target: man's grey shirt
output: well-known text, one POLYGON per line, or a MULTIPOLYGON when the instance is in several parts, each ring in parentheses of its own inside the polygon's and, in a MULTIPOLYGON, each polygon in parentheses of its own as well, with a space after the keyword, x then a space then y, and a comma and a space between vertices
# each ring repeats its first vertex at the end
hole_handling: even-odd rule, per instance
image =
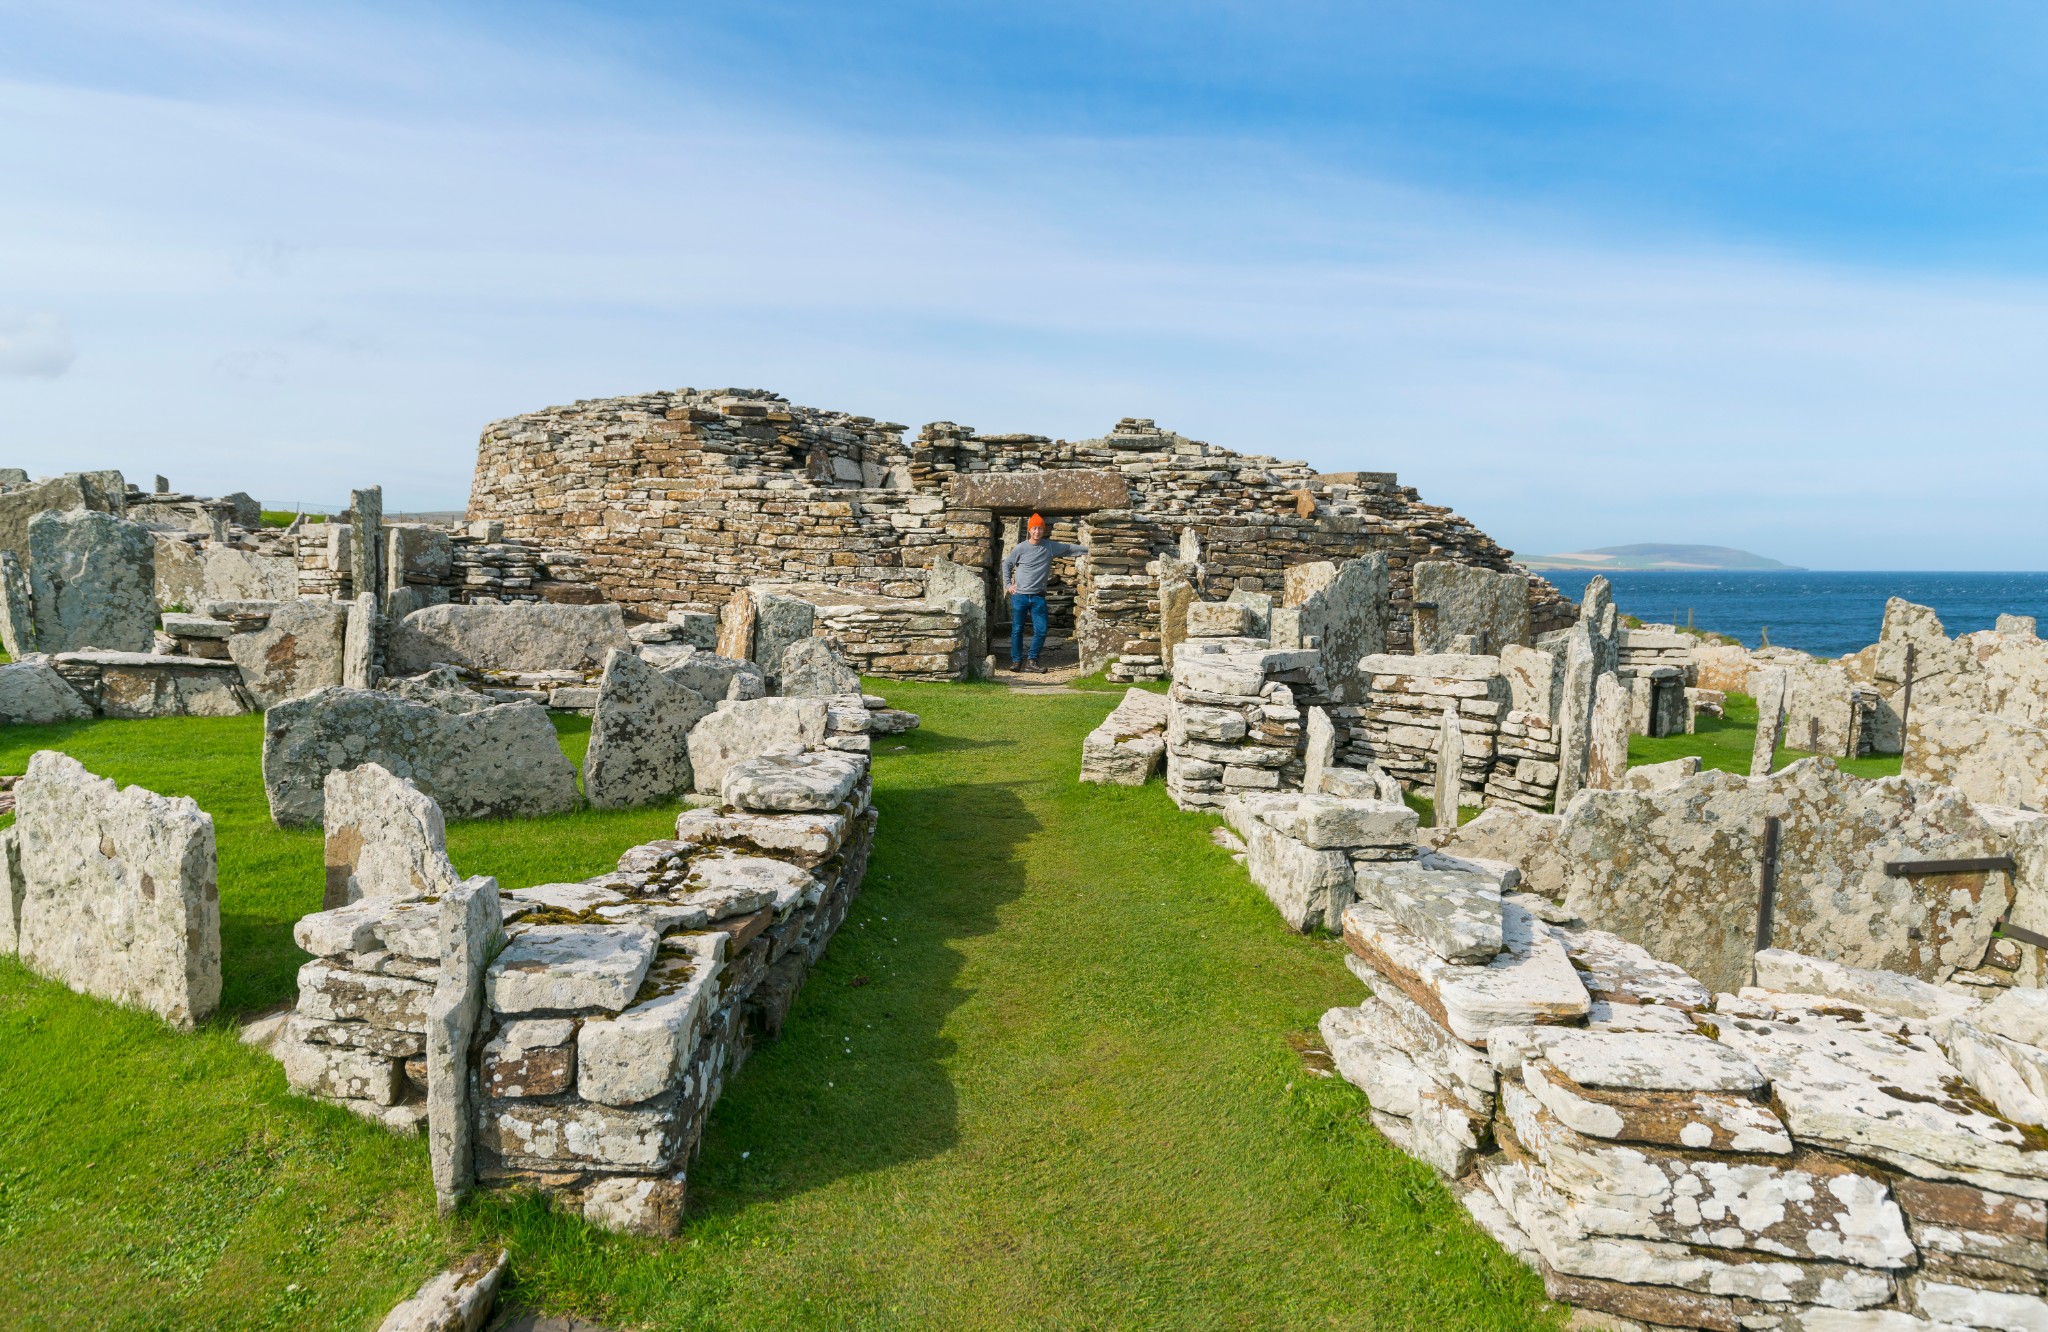
POLYGON ((1039 543, 1021 542, 1006 555, 1002 563, 1002 572, 1006 588, 1014 584, 1017 595, 1035 595, 1044 593, 1048 583, 1052 564, 1056 558, 1083 555, 1086 547, 1048 540, 1039 543))

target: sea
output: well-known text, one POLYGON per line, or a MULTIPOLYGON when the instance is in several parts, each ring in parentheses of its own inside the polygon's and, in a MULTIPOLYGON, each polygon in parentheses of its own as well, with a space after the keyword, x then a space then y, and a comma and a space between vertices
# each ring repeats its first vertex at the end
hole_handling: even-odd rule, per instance
MULTIPOLYGON (((2048 631, 2048 573, 1739 571, 1665 572, 1616 572, 1607 574, 1619 609, 1647 623, 1673 623, 1728 635, 1751 647, 1761 646, 1767 633, 1770 645, 1796 648, 1822 657, 1837 657, 1857 650, 1877 640, 1887 599, 1894 596, 1934 608, 1950 636, 1990 628, 2001 613, 2037 616, 2048 631)), ((1540 574, 1576 603, 1593 573, 1574 571, 1540 574)))

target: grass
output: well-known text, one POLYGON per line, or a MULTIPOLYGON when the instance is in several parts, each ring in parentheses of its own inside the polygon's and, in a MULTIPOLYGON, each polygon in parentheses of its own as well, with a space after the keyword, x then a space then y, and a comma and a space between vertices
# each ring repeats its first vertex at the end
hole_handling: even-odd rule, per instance
MULTIPOLYGON (((1433 1176, 1373 1133, 1353 1087, 1311 1074, 1299 1054, 1322 1010, 1360 994, 1335 940, 1288 935, 1240 869, 1206 837, 1215 820, 1174 811, 1161 788, 1082 788, 1074 779, 1080 739, 1114 701, 1105 694, 1016 694, 995 686, 884 684, 883 693, 926 717, 923 729, 881 742, 875 777, 882 829, 864 895, 800 997, 782 1042, 757 1050, 716 1108, 691 1180, 692 1214, 681 1237, 666 1243, 602 1235, 528 1197, 488 1195, 446 1223, 434 1217, 424 1147, 287 1094, 275 1065, 238 1045, 226 1019, 190 1036, 0 966, 0 1327, 40 1328, 372 1328, 385 1310, 450 1257, 491 1242, 511 1247, 517 1299, 624 1328, 1252 1327, 1510 1329, 1558 1325, 1533 1276, 1478 1233, 1433 1176)), ((105 775, 195 797, 217 819, 229 1008, 249 1011, 291 996, 290 922, 320 898, 319 835, 270 829, 258 784, 259 718, 95 723, 0 732, 0 770, 17 771, 31 749, 59 744, 105 775)), ((513 884, 587 875, 670 824, 668 810, 452 826, 456 866, 513 884)), ((564 725, 564 748, 579 753, 583 728, 564 725)))
MULTIPOLYGON (((1703 767, 1748 775, 1759 713, 1753 697, 1731 692, 1726 699, 1723 719, 1702 714, 1696 719, 1697 733, 1654 738, 1630 736, 1629 761, 1631 766, 1663 762, 1691 755, 1700 756, 1703 767)), ((1868 779, 1898 774, 1901 757, 1895 754, 1835 760, 1842 770, 1868 779)), ((1811 753, 1781 746, 1774 755, 1773 771, 1811 753)))

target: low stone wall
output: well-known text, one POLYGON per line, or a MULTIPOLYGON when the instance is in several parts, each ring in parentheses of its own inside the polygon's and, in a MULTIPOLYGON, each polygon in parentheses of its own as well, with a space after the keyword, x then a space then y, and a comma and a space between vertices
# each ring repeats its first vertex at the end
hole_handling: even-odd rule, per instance
POLYGON ((876 823, 864 755, 817 751, 743 761, 725 772, 720 807, 684 810, 674 839, 631 848, 606 875, 501 894, 491 880, 470 880, 438 899, 375 897, 301 919, 294 936, 316 958, 302 969, 296 1013, 275 1047, 295 1091, 333 1101, 399 1130, 429 1127, 437 1193, 448 1206, 472 1185, 533 1187, 577 1208, 594 1225, 645 1234, 672 1234, 682 1218, 687 1172, 711 1106, 757 1040, 778 1035, 804 977, 825 950, 861 885, 876 823))
POLYGON ((0 895, 0 947, 18 954, 23 965, 80 993, 143 1009, 176 1026, 190 1028, 215 1011, 221 987, 221 954, 213 820, 187 797, 165 797, 138 787, 118 788, 62 753, 46 750, 35 754, 13 792, 16 822, 0 836, 0 869, 4 869, 6 892, 0 895))

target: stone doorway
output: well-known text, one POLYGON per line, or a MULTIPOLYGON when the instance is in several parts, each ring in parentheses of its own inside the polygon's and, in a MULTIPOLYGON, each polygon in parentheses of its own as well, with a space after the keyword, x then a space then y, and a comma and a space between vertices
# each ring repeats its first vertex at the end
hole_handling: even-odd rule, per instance
MULTIPOLYGON (((1018 675, 1018 680, 1043 680, 1049 677, 1068 678, 1080 673, 1077 635, 1082 560, 1058 561, 1047 589, 1048 635, 1040 661, 1045 675, 1018 675)), ((989 545, 991 554, 987 568, 989 604, 993 609, 990 627, 990 647, 997 664, 997 678, 1010 679, 1012 674, 1007 669, 1012 619, 1001 570, 1009 551, 1022 542, 1030 511, 996 512, 991 519, 989 545)), ((1082 545, 1080 518, 1046 514, 1050 540, 1082 545)))

